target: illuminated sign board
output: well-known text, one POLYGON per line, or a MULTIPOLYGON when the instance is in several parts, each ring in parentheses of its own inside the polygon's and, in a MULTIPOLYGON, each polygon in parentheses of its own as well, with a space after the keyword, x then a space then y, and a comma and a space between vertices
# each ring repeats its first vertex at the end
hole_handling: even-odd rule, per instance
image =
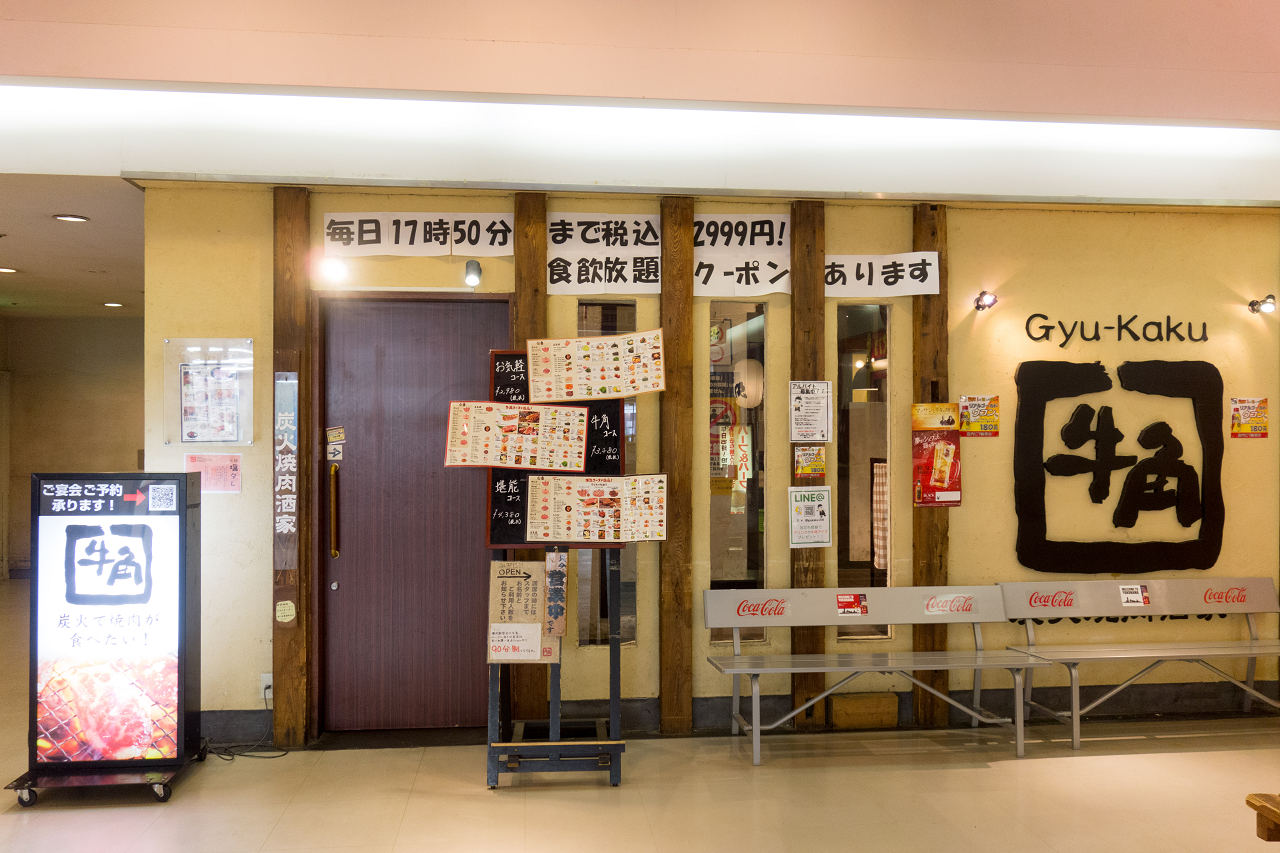
POLYGON ((198 553, 198 506, 198 475, 91 475, 34 475, 32 481, 34 580, 32 596, 32 711, 30 754, 32 768, 95 762, 179 762, 198 723, 186 710, 198 707, 198 556, 188 561, 189 548, 198 553))

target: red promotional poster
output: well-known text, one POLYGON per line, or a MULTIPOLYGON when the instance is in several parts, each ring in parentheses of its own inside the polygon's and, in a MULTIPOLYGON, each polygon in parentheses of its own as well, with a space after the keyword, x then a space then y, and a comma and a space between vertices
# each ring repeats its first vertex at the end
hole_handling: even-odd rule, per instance
POLYGON ((961 476, 959 432, 959 406, 953 403, 912 404, 912 457, 913 505, 917 507, 940 507, 959 506, 961 502, 961 476))

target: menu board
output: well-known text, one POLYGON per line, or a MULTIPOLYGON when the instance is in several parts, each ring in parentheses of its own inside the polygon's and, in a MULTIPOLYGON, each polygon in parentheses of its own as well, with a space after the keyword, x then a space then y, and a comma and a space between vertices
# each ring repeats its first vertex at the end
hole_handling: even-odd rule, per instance
POLYGON ((466 466, 583 471, 586 457, 586 432, 589 414, 586 407, 549 406, 507 404, 490 401, 464 401, 450 403, 445 466, 466 466))
POLYGON ((584 543, 629 542, 665 539, 666 474, 617 477, 573 477, 530 475, 529 480, 528 507, 528 538, 530 542, 584 543))
POLYGON ((181 413, 181 441, 186 442, 236 442, 239 438, 239 410, 240 382, 238 370, 234 367, 184 363, 179 365, 181 413))
MULTIPOLYGON (((493 469, 490 474, 488 548, 508 548, 526 545, 527 492, 529 472, 521 470, 505 470, 493 469)), ((623 408, 621 400, 592 400, 587 406, 588 416, 583 472, 588 475, 607 476, 620 475, 623 470, 623 408)), ((496 401, 519 403, 528 401, 527 353, 520 351, 491 351, 492 398, 496 401)), ((556 473, 549 468, 543 473, 556 473)), ((616 548, 612 542, 604 544, 616 548)))
POLYGON ((531 400, 535 402, 562 401, 578 401, 601 398, 621 398, 665 389, 662 331, 658 329, 620 335, 573 339, 530 340, 528 344, 531 400))

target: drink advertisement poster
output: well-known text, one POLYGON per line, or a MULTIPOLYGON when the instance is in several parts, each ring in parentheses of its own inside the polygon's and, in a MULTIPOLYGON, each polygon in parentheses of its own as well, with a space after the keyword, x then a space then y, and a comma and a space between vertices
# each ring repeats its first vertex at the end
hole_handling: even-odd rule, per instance
POLYGON ((1267 398, 1245 397, 1231 397, 1231 414, 1230 433, 1232 438, 1268 438, 1268 413, 1267 398))
POLYGON ((450 402, 445 466, 472 466, 537 470, 545 469, 581 472, 585 466, 586 441, 589 410, 585 407, 522 405, 483 401, 450 402))
POLYGON ((973 437, 997 437, 999 433, 1000 419, 999 396, 969 396, 959 397, 959 435, 973 437))
POLYGON ((34 475, 32 483, 36 545, 33 599, 33 706, 31 767, 90 762, 154 761, 173 762, 181 758, 183 738, 180 677, 180 650, 184 619, 199 616, 184 612, 185 478, 151 478, 102 475, 34 475))
POLYGON ((665 390, 662 331, 658 329, 621 335, 573 339, 529 340, 527 350, 530 373, 530 397, 535 402, 567 401, 582 402, 593 399, 630 397, 641 393, 665 390))
POLYGON ((821 487, 788 487, 790 548, 829 547, 832 543, 830 516, 831 508, 831 490, 829 486, 821 487))
POLYGON ((917 507, 946 507, 961 505, 959 406, 954 403, 912 404, 912 457, 913 505, 917 507))

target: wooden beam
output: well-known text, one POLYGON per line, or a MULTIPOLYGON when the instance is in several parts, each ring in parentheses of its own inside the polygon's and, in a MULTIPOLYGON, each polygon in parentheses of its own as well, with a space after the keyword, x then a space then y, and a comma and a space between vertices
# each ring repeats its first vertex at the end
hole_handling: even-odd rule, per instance
MULTIPOLYGON (((685 197, 663 197, 661 201, 662 279, 660 310, 663 331, 666 387, 661 397, 660 442, 660 468, 668 476, 667 539, 660 544, 660 730, 665 734, 687 734, 692 732, 692 479, 695 470, 690 433, 694 427, 693 402, 693 341, 706 341, 705 332, 698 336, 692 326, 693 284, 693 199, 685 197)), ((706 476, 705 464, 696 470, 706 476)))
MULTIPOLYGON (((819 201, 803 200, 791 203, 791 333, 790 378, 796 380, 824 380, 825 326, 824 261, 825 257, 825 204, 819 201)), ((791 549, 791 586, 798 589, 825 586, 825 549, 819 548, 791 549)), ((793 654, 819 654, 825 651, 826 629, 820 625, 791 628, 791 649, 793 654)), ((821 673, 792 674, 792 707, 800 706, 825 690, 827 677, 821 673)), ((809 716, 802 714, 796 718, 796 729, 827 727, 826 715, 816 714, 809 716)), ((826 478, 798 480, 792 470, 791 485, 822 486, 826 478)), ((781 463, 793 470, 790 446, 787 455, 781 463)))
MULTIPOLYGON (((310 681, 311 633, 311 530, 307 521, 311 515, 311 470, 313 425, 309 394, 299 392, 298 421, 297 511, 298 529, 295 533, 274 533, 272 634, 273 650, 273 741, 276 747, 305 746, 308 730, 308 707, 313 686, 310 681), (282 613, 295 612, 296 617, 286 621, 276 618, 278 605, 282 613)), ((296 187, 274 188, 273 291, 273 372, 297 373, 300 389, 305 387, 311 366, 309 323, 309 272, 310 214, 308 189, 296 187)))
MULTIPOLYGON (((944 206, 926 203, 915 205, 913 226, 913 250, 918 251, 937 251, 939 255, 938 271, 940 291, 937 295, 913 296, 913 376, 914 402, 945 402, 949 400, 948 375, 948 352, 949 348, 946 210, 944 206)), ((948 581, 948 508, 929 507, 913 509, 912 582, 914 586, 945 585, 948 581)), ((946 727, 948 720, 948 706, 938 698, 918 688, 913 689, 914 718, 917 725, 927 727, 946 727)), ((920 651, 945 650, 947 643, 946 624, 913 626, 913 649, 920 651)), ((943 670, 915 674, 918 678, 945 694, 949 689, 949 674, 943 670)))
MULTIPOLYGON (((521 192, 515 194, 514 291, 510 304, 510 346, 514 349, 524 349, 528 340, 545 338, 547 334, 546 285, 547 247, 546 236, 547 228, 546 197, 545 193, 521 192)), ((511 692, 511 720, 535 720, 548 719, 549 697, 549 668, 543 664, 525 665, 509 665, 511 692)), ((545 558, 545 549, 516 549, 512 559, 536 561, 545 558)))

